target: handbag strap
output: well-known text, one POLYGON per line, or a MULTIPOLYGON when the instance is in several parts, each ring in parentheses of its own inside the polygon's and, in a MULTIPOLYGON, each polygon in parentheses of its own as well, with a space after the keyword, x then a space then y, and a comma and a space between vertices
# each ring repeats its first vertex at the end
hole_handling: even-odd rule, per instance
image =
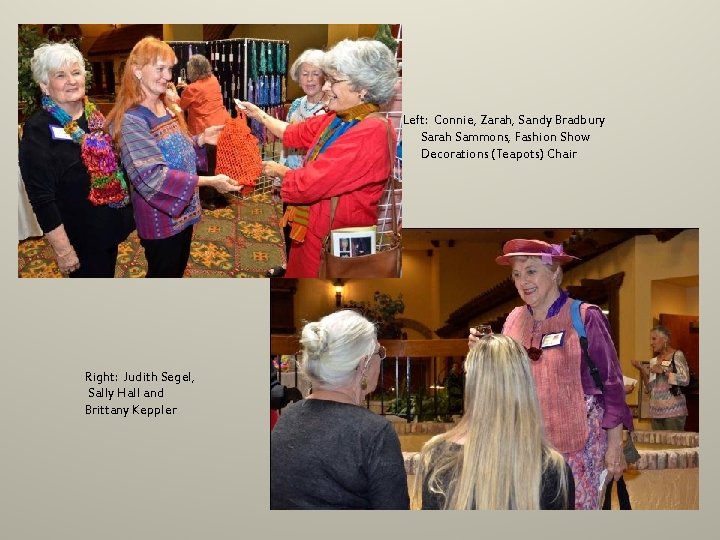
POLYGON ((581 301, 574 299, 571 305, 571 313, 573 325, 578 335, 582 351, 582 356, 585 360, 587 364, 595 385, 603 392, 603 384, 597 367, 591 358, 588 351, 588 342, 584 325, 581 318, 580 307, 582 303, 581 301))

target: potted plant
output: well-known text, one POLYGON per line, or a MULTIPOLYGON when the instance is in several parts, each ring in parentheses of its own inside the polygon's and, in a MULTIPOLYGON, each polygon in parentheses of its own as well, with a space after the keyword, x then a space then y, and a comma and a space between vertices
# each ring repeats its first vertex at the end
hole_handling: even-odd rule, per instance
POLYGON ((360 301, 361 302, 351 301, 345 304, 344 308, 353 309, 359 312, 369 320, 376 324, 379 339, 400 339, 402 336, 402 325, 395 317, 404 312, 405 305, 401 293, 396 299, 387 294, 375 290, 372 302, 360 301))

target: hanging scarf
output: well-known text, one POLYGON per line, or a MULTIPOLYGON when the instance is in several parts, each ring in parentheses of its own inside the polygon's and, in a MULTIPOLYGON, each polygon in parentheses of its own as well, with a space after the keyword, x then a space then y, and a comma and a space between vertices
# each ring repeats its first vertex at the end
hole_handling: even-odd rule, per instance
POLYGON ((81 158, 90 176, 90 189, 88 200, 95 206, 107 205, 113 208, 121 208, 129 203, 129 195, 127 181, 119 168, 116 156, 113 150, 111 136, 102 130, 105 118, 92 102, 85 95, 84 100, 84 113, 90 132, 89 134, 79 127, 76 121, 48 96, 42 95, 42 107, 63 125, 64 129, 81 148, 81 158))
MULTIPOLYGON (((316 143, 306 156, 305 164, 315 160, 338 138, 354 125, 370 114, 379 111, 378 105, 367 103, 362 103, 342 112, 338 112, 336 116, 324 130, 316 143)), ((290 224, 290 239, 303 243, 307 232, 309 217, 309 206, 301 206, 289 205, 280 222, 281 227, 290 224)))

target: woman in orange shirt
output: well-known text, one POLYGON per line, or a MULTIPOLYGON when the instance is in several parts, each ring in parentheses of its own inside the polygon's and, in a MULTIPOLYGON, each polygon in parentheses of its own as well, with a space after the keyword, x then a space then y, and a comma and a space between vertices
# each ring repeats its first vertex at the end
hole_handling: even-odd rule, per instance
MULTIPOLYGON (((224 125, 230 116, 224 106, 220 85, 217 79, 212 73, 212 68, 208 59, 199 53, 190 57, 187 66, 187 77, 191 84, 178 83, 178 89, 182 90, 182 95, 174 99, 175 103, 187 114, 187 125, 191 135, 197 135, 203 132, 208 126, 217 125, 224 125)), ((227 201, 224 196, 212 188, 200 187, 200 195, 202 207, 211 210, 227 206, 227 201)), ((208 158, 208 175, 215 175, 216 151, 215 145, 206 145, 208 158)), ((172 99, 178 93, 168 92, 172 99)))

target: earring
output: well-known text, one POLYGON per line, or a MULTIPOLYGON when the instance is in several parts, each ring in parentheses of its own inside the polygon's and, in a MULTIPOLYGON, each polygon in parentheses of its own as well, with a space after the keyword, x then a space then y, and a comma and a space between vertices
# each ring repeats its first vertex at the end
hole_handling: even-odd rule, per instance
POLYGON ((367 380, 365 376, 363 374, 362 380, 361 378, 360 386, 362 390, 366 390, 367 388, 367 380))
POLYGON ((136 77, 138 80, 142 80, 142 74, 137 74, 136 77))

